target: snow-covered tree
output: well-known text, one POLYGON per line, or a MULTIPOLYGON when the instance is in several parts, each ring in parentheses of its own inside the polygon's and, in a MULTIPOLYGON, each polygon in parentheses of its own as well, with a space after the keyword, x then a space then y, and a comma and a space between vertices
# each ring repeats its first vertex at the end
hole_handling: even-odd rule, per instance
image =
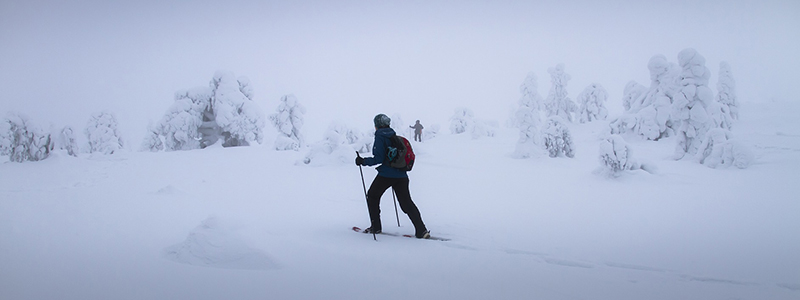
POLYGON ((305 107, 300 104, 295 96, 291 94, 282 97, 277 108, 277 112, 268 118, 280 133, 275 142, 274 146, 276 150, 298 150, 305 145, 304 137, 301 131, 304 123, 304 115, 306 111, 305 107))
POLYGON ((217 71, 207 87, 200 87, 176 92, 175 101, 158 124, 159 135, 164 136, 164 146, 167 151, 199 149, 212 145, 221 139, 224 147, 247 145, 254 141, 259 143, 263 142, 263 129, 266 120, 252 99, 253 95, 253 89, 246 77, 237 78, 231 72, 217 71))
POLYGON ((9 156, 9 160, 13 162, 38 161, 48 157, 51 149, 51 135, 46 133, 37 127, 25 116, 11 113, 5 119, 0 127, 0 145, 3 154, 9 156))
POLYGON ((53 143, 51 139, 51 135, 46 133, 42 130, 34 125, 26 116, 19 114, 9 113, 5 119, 0 124, 0 154, 9 156, 9 160, 14 162, 35 161, 41 160, 48 157, 53 147, 53 143))
POLYGON ((352 163, 356 151, 367 152, 371 151, 373 141, 372 137, 350 128, 343 123, 339 122, 332 122, 324 134, 324 139, 310 147, 309 151, 302 160, 302 164, 311 165, 322 165, 332 163, 342 164, 347 163, 352 163))
POLYGON ((403 121, 401 114, 397 113, 393 113, 390 118, 391 119, 390 126, 398 135, 408 137, 413 137, 413 129, 410 128, 408 124, 403 121))
POLYGON ((545 110, 547 117, 557 116, 572 123, 573 119, 572 115, 577 109, 576 104, 568 97, 568 93, 566 90, 566 86, 571 77, 570 75, 564 72, 564 64, 559 64, 554 68, 549 68, 548 72, 551 76, 551 87, 547 97, 544 102, 545 104, 545 110))
POLYGON ((538 78, 535 73, 529 72, 523 82, 520 86, 520 90, 521 96, 518 102, 520 108, 525 108, 539 111, 545 108, 544 100, 538 92, 538 78))
POLYGON ((708 167, 715 168, 734 166, 741 169, 747 168, 754 160, 754 156, 749 148, 733 139, 730 131, 722 128, 713 128, 707 133, 703 142, 700 147, 700 151, 696 155, 697 160, 708 167))
MULTIPOLYGON (((728 63, 724 61, 720 63, 719 76, 717 86, 718 93, 716 99, 722 105, 724 116, 729 116, 731 120, 738 120, 739 114, 738 101, 736 93, 736 84, 732 74, 731 67, 728 63)), ((730 126, 726 126, 730 130, 730 126)))
POLYGON ((475 122, 475 118, 474 114, 470 109, 464 108, 457 108, 454 114, 451 118, 450 131, 454 134, 460 134, 465 132, 469 129, 473 127, 475 122))
POLYGON ((544 147, 548 152, 550 157, 566 156, 570 158, 574 157, 574 146, 570 132, 561 118, 557 116, 553 116, 548 119, 542 130, 542 136, 544 147))
POLYGON ((148 127, 148 129, 144 139, 140 148, 140 151, 145 151, 156 152, 164 150, 164 144, 160 136, 159 137, 159 132, 157 128, 151 123, 148 127))
POLYGON ((205 137, 197 130, 203 125, 204 121, 209 119, 213 120, 213 113, 211 110, 211 101, 212 95, 210 89, 206 88, 194 88, 194 89, 178 91, 175 95, 175 101, 159 122, 157 126, 160 135, 164 137, 164 148, 168 151, 197 149, 201 148, 201 140, 205 137))
POLYGON ((521 158, 528 158, 536 155, 535 154, 541 150, 541 138, 539 128, 539 110, 522 109, 522 108, 517 111, 516 119, 519 121, 519 138, 516 144, 514 155, 514 157, 521 158))
POLYGON ((608 112, 605 106, 605 103, 608 97, 607 91, 606 91, 601 84, 593 83, 582 91, 579 95, 577 100, 579 104, 578 115, 579 113, 579 121, 582 123, 591 122, 595 120, 607 120, 608 112))
POLYGON ((498 126, 497 122, 482 120, 475 120, 471 129, 471 135, 473 139, 478 139, 484 137, 494 137, 496 134, 498 126))
POLYGON ((683 68, 680 76, 682 89, 674 97, 672 117, 677 120, 676 127, 678 138, 675 153, 675 159, 694 156, 700 151, 700 147, 706 139, 706 133, 714 127, 713 120, 709 114, 709 107, 713 107, 714 101, 713 93, 708 86, 710 72, 705 66, 705 58, 692 48, 688 48, 681 51, 678 56, 679 64, 683 68))
POLYGON ((426 125, 422 137, 422 139, 426 141, 437 137, 441 127, 439 124, 433 124, 431 125, 426 125))
POLYGON ((620 135, 612 135, 600 143, 599 153, 600 167, 597 172, 609 177, 618 177, 625 171, 642 169, 652 173, 654 168, 646 164, 641 163, 633 157, 633 149, 620 135))
POLYGON ((68 155, 77 157, 79 150, 75 134, 71 126, 65 126, 58 134, 58 138, 55 139, 55 148, 61 150, 65 150, 68 155))
POLYGON ((626 84, 624 89, 623 96, 623 106, 626 113, 627 113, 634 109, 638 110, 642 100, 648 91, 647 87, 640 84, 635 81, 631 81, 626 84))
POLYGON ((118 129, 118 123, 116 117, 111 113, 107 111, 104 111, 91 116, 84 131, 87 137, 89 146, 88 151, 92 153, 112 154, 124 148, 124 144, 123 140, 120 136, 118 129))
POLYGON ((215 119, 214 120, 221 130, 224 141, 223 146, 246 146, 253 142, 261 143, 263 140, 263 129, 266 123, 263 115, 250 97, 252 97, 252 90, 250 87, 248 79, 244 78, 237 79, 232 72, 217 71, 210 84, 213 92, 213 96, 211 104, 215 119))
POLYGON ((651 80, 651 86, 644 96, 635 97, 642 89, 632 81, 626 88, 625 97, 622 102, 626 104, 626 115, 613 120, 610 125, 612 134, 632 133, 649 140, 658 140, 672 135, 674 131, 674 121, 671 116, 673 99, 679 91, 678 79, 680 70, 675 64, 668 62, 664 55, 656 55, 651 58, 648 64, 651 80))
POLYGON ((514 114, 514 126, 519 129, 519 138, 515 149, 514 156, 518 158, 527 158, 532 156, 541 149, 540 140, 541 111, 544 107, 541 96, 538 93, 538 86, 536 74, 530 72, 520 87, 521 96, 518 102, 519 105, 514 114))

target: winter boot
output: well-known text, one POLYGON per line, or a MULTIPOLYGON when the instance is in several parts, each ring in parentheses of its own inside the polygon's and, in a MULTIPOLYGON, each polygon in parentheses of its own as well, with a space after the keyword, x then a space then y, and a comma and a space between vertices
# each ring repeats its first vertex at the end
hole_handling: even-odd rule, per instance
POLYGON ((378 234, 382 233, 382 230, 380 229, 374 229, 371 227, 364 229, 363 232, 364 233, 371 233, 378 234))

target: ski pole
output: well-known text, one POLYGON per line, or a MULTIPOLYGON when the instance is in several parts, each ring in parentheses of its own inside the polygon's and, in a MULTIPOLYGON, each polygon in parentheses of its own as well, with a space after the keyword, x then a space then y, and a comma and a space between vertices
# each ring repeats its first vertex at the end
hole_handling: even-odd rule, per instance
POLYGON ((397 208, 397 202, 395 194, 395 191, 393 187, 392 188, 392 192, 394 203, 395 208, 396 216, 398 227, 400 227, 399 216, 397 208))
MULTIPOLYGON (((369 206, 367 192, 364 179, 363 172, 361 165, 359 165, 360 174, 361 174, 362 185, 364 190, 365 196, 365 200, 367 201, 368 209, 369 211, 369 206)), ((374 240, 377 240, 375 232, 373 230, 373 236, 374 240)), ((360 157, 360 155, 358 151, 356 151, 357 157, 360 157)), ((371 224, 371 219, 370 222, 371 224)))

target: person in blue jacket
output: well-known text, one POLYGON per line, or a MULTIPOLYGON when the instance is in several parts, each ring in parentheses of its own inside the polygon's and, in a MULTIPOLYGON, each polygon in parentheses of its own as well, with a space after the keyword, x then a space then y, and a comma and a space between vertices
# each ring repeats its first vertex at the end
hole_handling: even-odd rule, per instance
POLYGON ((391 167, 388 162, 384 163, 387 158, 387 149, 391 144, 390 138, 396 134, 394 130, 390 127, 390 118, 384 114, 377 114, 374 119, 374 125, 376 129, 372 153, 374 157, 357 157, 355 161, 356 165, 363 166, 372 166, 380 164, 377 168, 378 173, 371 185, 367 193, 367 203, 371 224, 372 225, 363 232, 370 233, 382 233, 382 227, 380 217, 380 200, 385 191, 391 186, 396 193, 398 202, 403 212, 408 216, 415 228, 415 236, 418 238, 429 238, 430 234, 422 220, 419 210, 412 200, 409 191, 409 179, 406 171, 391 167))

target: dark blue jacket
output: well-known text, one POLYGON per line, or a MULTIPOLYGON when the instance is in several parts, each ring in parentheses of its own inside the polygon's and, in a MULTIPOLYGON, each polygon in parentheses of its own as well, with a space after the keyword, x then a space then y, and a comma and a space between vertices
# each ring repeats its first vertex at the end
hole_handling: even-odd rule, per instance
POLYGON ((390 166, 384 163, 387 157, 387 149, 391 144, 390 138, 396 134, 393 129, 387 127, 377 129, 375 133, 375 140, 373 144, 373 149, 372 151, 373 157, 364 158, 364 165, 370 166, 382 164, 376 168, 379 176, 391 178, 408 178, 407 172, 390 166))

